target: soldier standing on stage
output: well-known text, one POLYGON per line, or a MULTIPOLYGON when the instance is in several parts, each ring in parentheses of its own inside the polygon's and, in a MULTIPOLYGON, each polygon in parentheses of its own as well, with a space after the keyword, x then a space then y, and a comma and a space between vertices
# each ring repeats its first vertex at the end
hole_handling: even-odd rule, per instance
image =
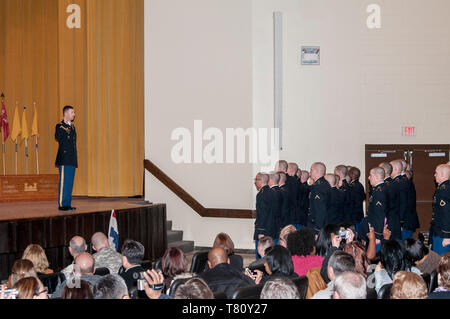
POLYGON ((351 218, 350 222, 355 225, 356 231, 358 234, 361 221, 364 217, 363 203, 366 198, 366 194, 363 185, 359 182, 360 174, 360 170, 355 167, 351 167, 348 173, 351 179, 349 186, 350 192, 351 193, 350 198, 352 202, 352 207, 351 218))
POLYGON ((429 238, 429 242, 432 242, 432 250, 440 255, 450 252, 450 165, 443 164, 438 166, 435 171, 435 179, 438 185, 433 198, 433 214, 429 238))
POLYGON ((350 187, 347 181, 346 177, 348 174, 348 170, 346 166, 344 165, 339 165, 335 167, 334 172, 335 175, 339 176, 340 181, 338 187, 339 185, 339 190, 344 193, 344 205, 343 209, 342 222, 351 222, 352 218, 351 219, 352 205, 351 196, 349 187, 350 187))
POLYGON ((330 186, 328 182, 324 178, 326 171, 326 167, 323 163, 317 162, 311 165, 310 174, 311 178, 314 182, 311 186, 311 190, 309 196, 309 200, 310 204, 308 220, 308 227, 313 229, 317 235, 326 223, 327 218, 327 214, 330 206, 329 202, 330 194, 330 186))
POLYGON ((65 106, 63 109, 63 118, 62 122, 57 124, 55 130, 55 139, 59 142, 59 146, 55 164, 59 169, 60 178, 59 181, 59 197, 58 195, 59 210, 65 211, 74 210, 77 208, 71 206, 73 184, 74 180, 75 170, 77 166, 76 131, 72 122, 75 118, 75 113, 72 106, 65 106))
POLYGON ((282 223, 281 224, 281 228, 283 228, 288 225, 289 225, 288 221, 290 220, 289 201, 289 195, 286 183, 286 173, 282 172, 279 172, 280 177, 279 182, 279 188, 281 195, 282 200, 281 211, 281 219, 282 223))
POLYGON ((278 185, 280 178, 280 173, 269 173, 269 180, 268 184, 270 188, 270 192, 271 212, 275 220, 276 226, 276 235, 272 238, 276 239, 279 238, 280 232, 282 228, 283 218, 282 213, 283 197, 282 192, 278 185))
POLYGON ((401 231, 399 209, 399 201, 398 190, 393 183, 393 179, 391 178, 392 170, 393 170, 392 165, 387 162, 383 162, 379 164, 379 167, 384 169, 385 172, 384 187, 386 191, 387 203, 387 222, 388 228, 391 232, 391 240, 401 240, 401 231))

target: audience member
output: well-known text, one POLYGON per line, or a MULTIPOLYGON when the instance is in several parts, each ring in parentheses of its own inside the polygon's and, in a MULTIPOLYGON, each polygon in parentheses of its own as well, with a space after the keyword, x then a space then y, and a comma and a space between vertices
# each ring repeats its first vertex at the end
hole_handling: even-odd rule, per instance
POLYGON ((292 256, 292 261, 294 266, 294 270, 297 275, 300 276, 306 275, 307 271, 313 268, 321 267, 324 259, 322 256, 316 256, 315 238, 315 234, 313 230, 309 228, 302 228, 288 235, 287 240, 287 247, 292 256))
POLYGON ((171 285, 175 280, 185 278, 190 278, 194 275, 188 272, 188 263, 186 258, 184 254, 180 249, 175 247, 171 247, 166 250, 161 262, 162 266, 162 270, 164 277, 165 291, 169 291, 171 285))
POLYGON ((185 283, 179 286, 174 293, 173 299, 214 299, 214 295, 210 288, 204 280, 200 278, 192 278, 185 283))
POLYGON ((328 224, 321 229, 317 238, 316 245, 316 250, 318 255, 324 257, 324 259, 322 263, 321 274, 325 282, 328 283, 330 280, 327 275, 327 271, 328 261, 331 256, 334 252, 340 248, 340 244, 342 239, 339 235, 340 226, 333 224, 328 224))
POLYGON ((36 271, 35 272, 33 264, 30 260, 24 259, 19 259, 14 262, 8 281, 6 285, 7 288, 10 289, 14 286, 16 282, 23 278, 29 277, 33 277, 38 278, 36 271))
MULTIPOLYGON (((80 254, 86 252, 87 248, 87 246, 86 242, 83 237, 77 236, 75 236, 70 240, 68 249, 70 254, 73 258, 73 261, 80 254)), ((73 263, 69 265, 61 271, 65 276, 67 280, 73 273, 73 266, 74 262, 71 262, 73 263)))
POLYGON ((66 286, 61 296, 61 299, 93 299, 93 295, 92 291, 91 286, 88 282, 84 280, 80 280, 79 287, 72 287, 66 286))
POLYGON ((398 271, 393 278, 393 286, 392 284, 390 299, 427 299, 427 285, 424 280, 421 276, 415 273, 404 271, 398 271))
POLYGON ((334 293, 334 281, 339 274, 350 271, 353 272, 355 271, 355 261, 353 257, 349 254, 345 252, 337 250, 333 253, 330 258, 327 268, 327 276, 330 280, 327 285, 327 288, 316 293, 311 299, 331 299, 334 293))
POLYGON ((291 225, 287 225, 282 229, 280 233, 279 244, 280 245, 286 248, 287 248, 287 238, 289 234, 295 232, 296 230, 295 226, 291 225))
POLYGON ((137 241, 131 240, 127 240, 123 243, 122 250, 122 267, 119 271, 119 275, 124 279, 127 285, 128 290, 131 290, 132 287, 137 285, 138 274, 145 271, 144 270, 141 265, 144 258, 145 253, 145 249, 143 245, 137 241))
POLYGON ((27 277, 21 279, 13 285, 13 289, 17 289, 18 294, 15 299, 48 299, 47 289, 43 287, 42 283, 38 279, 34 277, 27 277))
POLYGON ((269 248, 275 246, 274 242, 272 238, 268 236, 263 236, 258 243, 257 250, 257 254, 263 257, 258 259, 251 263, 248 267, 251 270, 260 269, 258 270, 263 270, 264 268, 265 258, 264 260, 265 255, 265 251, 269 248))
POLYGON ((120 276, 116 274, 112 274, 101 277, 97 283, 94 288, 94 299, 130 299, 128 292, 127 286, 124 279, 120 276))
POLYGON ((227 296, 227 298, 231 298, 234 290, 240 287, 254 284, 253 280, 230 266, 230 262, 226 251, 222 248, 212 248, 208 254, 208 262, 210 270, 204 272, 199 275, 208 285, 213 292, 224 292, 227 296))
POLYGON ((34 269, 38 274, 49 274, 53 273, 53 270, 49 268, 49 263, 47 257, 43 248, 39 245, 33 244, 29 244, 26 248, 22 256, 22 259, 26 259, 31 261, 33 263, 34 269))
POLYGON ((107 236, 101 232, 98 232, 93 235, 91 239, 92 249, 97 252, 92 255, 95 261, 96 268, 108 268, 111 274, 118 274, 119 269, 122 265, 122 255, 111 248, 107 236))
POLYGON ((441 256, 437 271, 438 277, 438 286, 429 296, 430 299, 450 299, 450 253, 446 253, 441 256))
POLYGON ((261 292, 260 299, 300 299, 300 295, 298 289, 294 283, 289 279, 285 277, 274 278, 269 280, 265 283, 263 288, 261 292))
POLYGON ((416 268, 420 270, 421 274, 430 274, 434 271, 437 270, 441 256, 426 247, 423 242, 417 239, 412 238, 408 238, 404 240, 406 252, 406 257, 413 266, 414 264, 416 268))
POLYGON ((347 271, 340 274, 336 277, 334 281, 333 292, 333 299, 366 299, 367 293, 366 285, 367 286, 365 277, 358 272, 347 271))
MULTIPOLYGON (((212 249, 213 248, 224 248, 227 253, 230 260, 230 265, 235 268, 239 271, 243 271, 243 260, 242 256, 236 255, 235 252, 234 247, 234 243, 231 238, 228 234, 222 232, 217 235, 214 241, 212 249)), ((205 269, 206 270, 209 268, 205 269)))
POLYGON ((348 243, 343 247, 343 251, 349 254, 354 258, 355 262, 355 271, 360 274, 366 279, 367 279, 367 271, 370 264, 370 263, 363 245, 360 243, 355 241, 351 241, 353 242, 348 243))
POLYGON ((279 245, 277 245, 266 250, 265 263, 265 271, 267 275, 263 275, 262 271, 256 270, 257 274, 256 278, 254 278, 256 284, 263 283, 270 279, 280 277, 285 277, 293 279, 297 278, 298 276, 294 271, 294 267, 291 256, 288 249, 283 247, 279 245))

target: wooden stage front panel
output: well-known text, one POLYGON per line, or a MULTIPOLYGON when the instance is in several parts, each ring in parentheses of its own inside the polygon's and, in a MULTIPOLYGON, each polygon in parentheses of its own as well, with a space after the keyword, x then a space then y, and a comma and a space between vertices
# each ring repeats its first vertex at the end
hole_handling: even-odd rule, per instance
POLYGON ((58 196, 59 175, 51 174, 45 175, 12 175, 0 176, 0 202, 13 202, 30 200, 35 201, 40 201, 57 200, 58 196))
POLYGON ((111 210, 115 208, 119 231, 119 248, 123 243, 125 239, 132 239, 141 242, 145 248, 145 259, 153 261, 163 256, 167 246, 166 215, 166 204, 145 205, 133 204, 132 200, 127 199, 121 200, 99 199, 78 199, 73 201, 74 206, 79 207, 79 211, 67 213, 58 211, 57 204, 53 202, 33 203, 18 203, 0 204, 0 266, 0 280, 6 280, 15 260, 20 259, 25 248, 32 243, 41 245, 45 249, 51 268, 56 272, 61 270, 73 261, 67 249, 70 239, 76 235, 83 236, 89 245, 88 251, 92 253, 90 242, 91 236, 96 232, 100 231, 107 234, 110 220, 111 210))

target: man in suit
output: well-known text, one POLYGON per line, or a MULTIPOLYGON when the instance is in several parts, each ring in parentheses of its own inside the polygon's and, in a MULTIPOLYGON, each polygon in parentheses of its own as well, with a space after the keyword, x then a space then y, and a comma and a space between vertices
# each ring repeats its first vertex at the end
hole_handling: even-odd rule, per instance
POLYGON ((344 213, 344 208, 345 192, 337 188, 337 182, 338 176, 333 174, 326 174, 324 177, 326 181, 330 184, 330 206, 328 211, 327 216, 326 224, 339 224, 345 221, 343 217, 344 213))
POLYGON ((281 211, 281 218, 282 224, 281 228, 283 228, 288 225, 290 220, 289 201, 289 195, 286 183, 286 179, 287 179, 286 173, 282 172, 279 172, 280 177, 279 182, 279 188, 281 195, 282 200, 281 211))
POLYGON ((360 170, 355 167, 351 167, 348 173, 350 177, 351 181, 349 185, 351 194, 350 196, 352 203, 351 223, 355 225, 356 232, 359 233, 360 224, 364 216, 363 203, 366 198, 366 194, 363 185, 359 182, 360 174, 360 170))
POLYGON ((320 162, 317 162, 312 164, 310 171, 310 176, 314 183, 311 185, 309 197, 310 205, 308 220, 308 227, 313 229, 317 235, 326 223, 327 217, 327 213, 330 206, 329 202, 330 198, 330 186, 328 182, 324 178, 326 171, 326 165, 320 162))
POLYGON ((432 250, 440 255, 450 252, 450 165, 446 164, 437 166, 434 177, 438 185, 433 198, 433 214, 430 231, 430 242, 432 242, 432 250))
POLYGON ((351 222, 352 218, 351 219, 352 213, 351 215, 352 210, 351 191, 350 193, 349 185, 347 181, 346 176, 348 176, 348 170, 346 166, 344 165, 339 165, 335 167, 334 172, 335 175, 339 176, 339 190, 344 193, 344 198, 343 211, 342 222, 351 222))
POLYGON ((385 171, 384 188, 385 186, 387 201, 387 222, 388 228, 391 232, 391 240, 401 240, 401 229, 400 222, 398 186, 394 185, 393 180, 391 176, 393 168, 392 165, 387 162, 383 162, 378 165, 385 171))
POLYGON ((378 252, 380 248, 383 237, 383 231, 385 224, 387 214, 388 200, 386 196, 386 191, 384 185, 385 172, 383 168, 377 167, 370 170, 369 181, 372 187, 373 185, 373 190, 372 194, 369 199, 368 209, 367 220, 371 227, 373 227, 375 232, 376 242, 376 251, 378 252))
POLYGON ((72 106, 65 106, 63 109, 63 120, 55 126, 55 138, 59 144, 55 165, 59 168, 59 194, 58 196, 59 210, 64 211, 69 211, 77 209, 71 206, 73 183, 74 182, 75 170, 78 166, 77 159, 76 136, 76 132, 75 127, 72 122, 75 120, 75 113, 72 106))
POLYGON ((258 191, 256 198, 256 213, 254 237, 255 243, 256 259, 260 258, 257 252, 258 243, 259 239, 265 236, 269 236, 275 239, 276 231, 275 219, 272 214, 271 207, 271 191, 268 185, 269 177, 266 173, 258 173, 255 178, 255 186, 258 191))
POLYGON ((271 213, 275 221, 276 234, 274 239, 278 239, 279 237, 282 226, 282 210, 283 200, 281 190, 278 185, 280 178, 280 174, 273 172, 269 174, 269 180, 268 184, 270 188, 271 192, 270 192, 271 213))

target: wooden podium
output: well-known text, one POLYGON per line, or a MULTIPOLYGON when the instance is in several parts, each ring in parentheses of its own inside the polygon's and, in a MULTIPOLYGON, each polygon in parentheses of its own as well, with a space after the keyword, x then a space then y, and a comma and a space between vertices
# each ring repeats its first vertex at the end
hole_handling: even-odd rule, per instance
POLYGON ((59 174, 49 174, 47 175, 12 175, 0 176, 0 202, 34 201, 58 200, 59 174))

